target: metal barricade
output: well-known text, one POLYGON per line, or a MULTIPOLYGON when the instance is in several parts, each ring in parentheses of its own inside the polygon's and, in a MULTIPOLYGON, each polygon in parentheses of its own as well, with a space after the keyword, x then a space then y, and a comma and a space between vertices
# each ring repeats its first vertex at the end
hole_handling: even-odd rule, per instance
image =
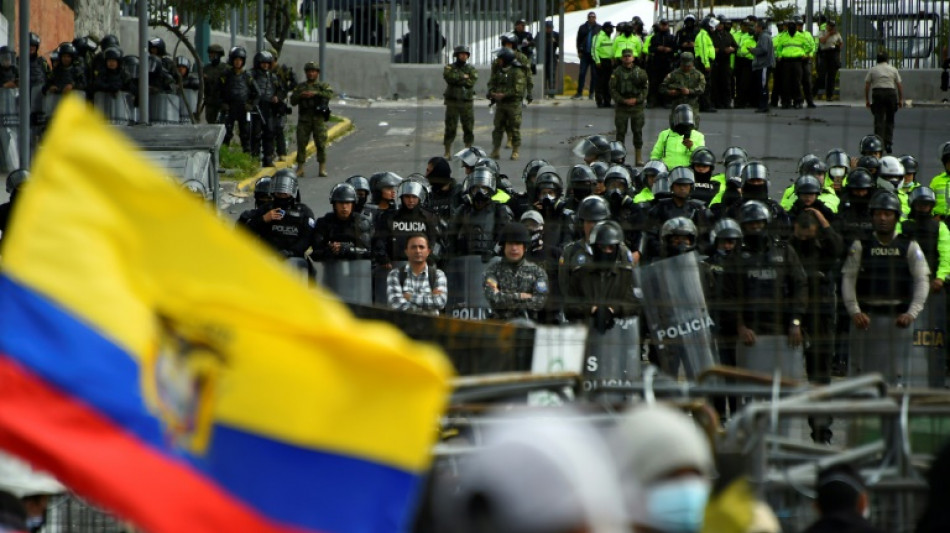
POLYGON ((318 263, 318 271, 322 285, 334 293, 344 302, 367 305, 373 303, 372 278, 372 266, 370 260, 351 260, 347 261, 327 261, 318 263))
POLYGON ((149 95, 149 116, 151 124, 176 124, 180 123, 180 101, 177 94, 163 93, 149 95))
POLYGON ((132 95, 125 92, 112 93, 100 92, 96 92, 93 101, 95 107, 100 110, 109 122, 114 125, 130 125, 134 124, 133 120, 132 105, 132 95))

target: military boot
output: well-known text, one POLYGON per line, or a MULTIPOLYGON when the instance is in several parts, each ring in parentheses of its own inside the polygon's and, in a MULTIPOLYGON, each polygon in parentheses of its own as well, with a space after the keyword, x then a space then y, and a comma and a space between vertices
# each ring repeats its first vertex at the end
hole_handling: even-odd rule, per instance
POLYGON ((451 144, 446 144, 445 147, 444 158, 446 159, 450 159, 451 157, 451 144))
POLYGON ((519 147, 514 147, 511 154, 510 159, 514 161, 519 159, 519 147))
POLYGON ((642 153, 642 149, 635 149, 635 165, 638 166, 643 166, 642 153))
POLYGON ((493 159, 499 159, 500 155, 500 147, 498 146, 494 146, 492 151, 489 157, 493 159))
POLYGON ((506 148, 512 148, 512 142, 510 138, 508 138, 506 142, 506 148))
POLYGON ((297 177, 301 177, 300 178, 304 177, 304 166, 305 165, 301 164, 297 166, 296 173, 297 177))
POLYGON ((319 163, 319 171, 318 176, 321 177, 327 177, 328 175, 325 168, 325 164, 323 163, 319 163))

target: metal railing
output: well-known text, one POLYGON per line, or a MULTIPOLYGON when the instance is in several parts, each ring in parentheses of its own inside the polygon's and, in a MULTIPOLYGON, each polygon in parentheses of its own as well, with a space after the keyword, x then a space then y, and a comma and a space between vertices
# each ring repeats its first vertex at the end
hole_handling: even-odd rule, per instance
POLYGON ((939 68, 945 58, 950 37, 950 23, 948 19, 950 3, 925 0, 865 0, 847 1, 843 3, 842 18, 842 34, 845 39, 845 60, 843 64, 848 68, 867 68, 875 64, 877 52, 884 50, 889 54, 891 64, 900 69, 914 69, 939 68))

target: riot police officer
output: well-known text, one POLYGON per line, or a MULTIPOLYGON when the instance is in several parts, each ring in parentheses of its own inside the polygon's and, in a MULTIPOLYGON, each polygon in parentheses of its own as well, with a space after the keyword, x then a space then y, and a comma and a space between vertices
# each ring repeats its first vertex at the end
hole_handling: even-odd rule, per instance
POLYGON ((542 159, 535 159, 528 162, 523 171, 522 176, 525 192, 516 192, 511 197, 508 204, 513 212, 514 217, 520 219, 523 214, 530 210, 534 209, 533 204, 536 200, 536 183, 538 170, 546 166, 550 166, 548 162, 542 159))
POLYGON ((831 181, 830 186, 838 197, 844 194, 844 179, 850 169, 851 163, 851 159, 843 149, 837 148, 828 151, 825 157, 825 165, 827 169, 828 176, 831 181))
POLYGON ((248 116, 258 101, 260 96, 259 89, 250 73, 244 70, 247 55, 244 47, 233 47, 229 53, 228 68, 219 80, 218 85, 222 103, 221 111, 226 129, 223 144, 228 145, 233 137, 235 121, 238 125, 238 132, 242 148, 245 153, 252 154, 251 145, 250 124, 248 116))
POLYGON ((38 54, 38 50, 41 43, 40 37, 36 33, 30 32, 29 37, 29 58, 30 70, 29 74, 31 87, 41 87, 45 86, 47 80, 50 75, 52 70, 49 63, 46 58, 38 54))
POLYGON ((270 189, 272 198, 270 205, 255 210, 247 222, 247 226, 250 230, 284 257, 304 260, 304 255, 311 244, 311 237, 315 224, 315 219, 312 211, 307 205, 297 202, 298 185, 297 180, 292 171, 288 169, 281 169, 273 176, 270 189))
POLYGON ((619 225, 611 220, 599 223, 593 228, 587 241, 590 251, 591 261, 576 266, 570 277, 569 291, 567 295, 568 308, 573 316, 585 317, 593 329, 600 333, 604 333, 615 325, 617 319, 635 316, 639 311, 639 304, 635 295, 632 258, 621 253, 623 238, 623 232, 619 225))
POLYGON ((447 246, 449 254, 455 257, 473 255, 480 255, 487 261, 494 253, 494 248, 501 231, 513 218, 511 210, 506 206, 491 199, 497 193, 495 175, 486 167, 477 167, 466 180, 466 198, 461 207, 455 212, 449 225, 447 246))
POLYGON ((702 202, 691 198, 695 183, 692 171, 687 167, 677 167, 670 171, 669 176, 671 196, 655 200, 647 214, 647 227, 640 244, 640 252, 644 258, 651 261, 661 257, 660 242, 660 231, 664 223, 674 218, 681 217, 691 220, 702 235, 709 231, 712 215, 702 202))
POLYGON ((252 115, 251 132, 251 153, 261 161, 261 166, 266 167, 273 166, 274 142, 277 117, 276 108, 280 102, 278 94, 280 87, 280 80, 272 70, 274 58, 270 52, 265 50, 254 54, 254 66, 251 73, 259 91, 258 99, 255 103, 255 111, 252 115))
POLYGON ((330 117, 329 102, 334 94, 328 83, 318 81, 321 69, 313 62, 307 62, 304 67, 306 79, 294 88, 291 98, 291 105, 298 105, 297 150, 297 176, 303 176, 303 167, 306 160, 306 148, 312 137, 316 147, 319 169, 317 174, 321 177, 326 177, 327 173, 325 168, 326 158, 327 129, 326 122, 330 117))
POLYGON ((835 230, 843 237, 845 249, 849 249, 852 241, 866 239, 870 237, 872 226, 869 205, 875 186, 874 180, 864 168, 856 168, 848 174, 841 206, 834 222, 835 230))
POLYGON ((579 234, 578 239, 567 244, 564 248, 560 259, 557 280, 561 294, 569 294, 570 278, 573 269, 590 261, 590 252, 588 248, 588 239, 593 228, 599 223, 610 219, 610 211, 607 203, 603 198, 596 196, 589 196, 580 202, 576 216, 581 226, 577 230, 579 234))
POLYGON ((70 43, 64 43, 57 49, 60 57, 58 64, 52 70, 43 89, 44 94, 65 94, 73 90, 84 90, 86 81, 84 70, 74 63, 78 54, 74 46, 70 43))
POLYGON ((209 63, 203 66, 204 88, 205 122, 209 124, 219 123, 221 115, 222 97, 219 85, 221 79, 225 74, 229 66, 221 61, 225 53, 223 47, 219 44, 212 44, 207 47, 207 52, 209 59, 209 63))
POLYGON ((356 191, 349 183, 337 184, 331 191, 329 198, 332 210, 316 221, 313 235, 311 259, 315 261, 358 260, 371 258, 371 246, 373 234, 372 224, 369 216, 355 211, 354 208, 358 200, 356 191))
POLYGON ((372 199, 371 207, 377 212, 377 222, 382 214, 388 211, 397 209, 396 190, 403 180, 400 176, 392 172, 379 172, 371 175, 368 181, 372 199))
POLYGON ((566 201, 567 208, 576 211, 580 203, 589 196, 593 194, 598 180, 594 171, 590 166, 584 165, 575 165, 569 172, 568 178, 569 184, 569 195, 566 201))
POLYGON ((683 217, 675 217, 664 222, 660 229, 659 235, 660 247, 660 258, 667 258, 685 254, 696 249, 698 238, 698 231, 696 226, 691 219, 683 217))
POLYGON ((713 175, 716 162, 716 158, 712 151, 705 147, 699 147, 691 154, 689 166, 695 178, 694 189, 692 193, 691 198, 700 202, 708 206, 711 202, 719 193, 720 189, 725 186, 725 174, 713 175))
POLYGON ((924 307, 930 288, 930 269, 918 243, 896 231, 901 212, 900 202, 895 193, 881 190, 868 203, 873 222, 873 233, 869 238, 853 241, 843 267, 842 298, 851 320, 851 375, 858 375, 870 372, 881 372, 889 384, 918 385, 927 385, 926 360, 919 367, 910 357, 909 350, 913 342, 913 330, 911 326, 924 307))
POLYGON ((365 213, 372 216, 371 209, 366 208, 371 195, 371 191, 369 181, 364 177, 360 175, 355 175, 345 179, 345 183, 350 184, 354 189, 357 195, 357 199, 354 205, 354 211, 358 213, 365 213))
MULTIPOLYGON (((806 311, 807 299, 807 278, 803 267, 794 249, 785 242, 773 237, 768 228, 772 218, 772 212, 765 204, 756 200, 750 200, 741 206, 738 220, 742 228, 743 242, 741 249, 730 255, 726 263, 723 281, 723 296, 736 304, 735 322, 741 347, 746 350, 753 349, 762 335, 786 337, 788 347, 794 349, 802 345, 801 321, 806 311)), ((741 349, 737 357, 740 366, 747 365, 752 361, 744 357, 744 353, 741 349)))
POLYGON ((547 276, 544 269, 526 258, 527 247, 531 242, 530 234, 526 227, 519 222, 511 222, 502 231, 499 238, 499 243, 503 248, 502 259, 490 264, 484 273, 484 290, 486 298, 491 306, 493 318, 504 320, 518 318, 537 319, 538 313, 544 306, 549 290, 547 276))
POLYGON ((639 226, 641 208, 638 207, 629 194, 631 187, 631 180, 629 171, 625 166, 616 165, 609 168, 605 176, 605 197, 610 209, 610 219, 618 222, 624 230, 625 236, 625 243, 629 248, 633 242, 639 242, 640 237, 639 226))
POLYGON ((466 147, 470 147, 474 142, 474 111, 473 107, 474 95, 474 86, 478 78, 477 70, 467 62, 471 53, 469 47, 461 45, 455 47, 453 54, 455 62, 445 66, 443 77, 447 85, 444 94, 446 110, 445 119, 445 128, 443 141, 446 159, 450 157, 452 143, 454 142, 459 122, 463 131, 463 141, 466 147))
MULTIPOLYGON (((724 218, 717 221, 710 232, 711 251, 704 261, 705 271, 704 279, 707 283, 705 295, 710 307, 710 314, 713 319, 719 355, 719 361, 721 365, 734 367, 736 363, 736 343, 737 339, 735 313, 730 312, 731 303, 724 295, 725 266, 730 256, 740 248, 742 239, 742 231, 738 222, 730 218, 724 218)), ((735 414, 737 407, 737 397, 733 396, 726 398, 718 398, 713 401, 721 417, 726 415, 726 407, 728 403, 730 413, 735 414)))
POLYGON ((279 81, 277 93, 278 102, 274 106, 275 122, 274 126, 275 148, 278 161, 284 161, 287 155, 286 128, 287 116, 293 111, 287 103, 289 95, 298 84, 298 78, 292 67, 279 61, 279 55, 275 48, 268 49, 274 60, 271 70, 277 77, 279 81))
POLYGON ((789 208, 788 213, 793 220, 800 214, 809 209, 817 210, 821 214, 822 218, 830 222, 835 219, 835 212, 825 203, 820 195, 824 192, 818 179, 810 175, 802 175, 794 182, 794 188, 796 199, 789 208))
POLYGON ((574 239, 574 225, 575 215, 573 211, 567 208, 563 195, 563 188, 561 180, 554 167, 550 166, 544 166, 537 171, 536 192, 533 207, 542 217, 544 221, 544 242, 560 257, 564 246, 574 239))
POLYGON ((791 230, 791 222, 785 210, 775 201, 769 197, 769 176, 768 169, 761 161, 750 161, 742 167, 740 175, 742 197, 725 210, 725 217, 732 218, 742 221, 740 215, 743 205, 754 200, 765 206, 770 212, 769 224, 772 234, 781 238, 787 237, 791 230))
POLYGON ((16 169, 7 176, 6 183, 6 190, 9 195, 9 201, 0 205, 0 240, 5 235, 19 191, 22 186, 29 178, 29 171, 24 169, 16 169))
POLYGON ((928 187, 921 186, 914 189, 909 195, 910 212, 908 218, 901 223, 900 233, 917 242, 926 260, 931 273, 931 293, 937 293, 942 291, 950 273, 950 229, 934 217, 933 208, 936 204, 936 196, 933 190, 928 187))
POLYGON ((658 138, 651 152, 651 160, 660 160, 669 168, 680 166, 688 166, 692 153, 700 147, 705 146, 705 139, 703 134, 696 129, 697 123, 693 109, 687 104, 679 104, 673 110, 670 117, 670 128, 659 133, 658 138))
POLYGON ((254 208, 243 211, 239 216, 237 225, 246 225, 254 215, 256 211, 269 206, 273 199, 271 192, 271 188, 272 176, 265 176, 260 178, 255 182, 253 194, 255 203, 254 208))
POLYGON ((406 180, 399 183, 396 193, 399 200, 399 208, 380 212, 376 225, 376 233, 372 243, 374 262, 385 269, 391 268, 393 261, 406 261, 406 247, 409 236, 415 234, 427 235, 428 247, 433 261, 439 260, 442 252, 440 223, 437 217, 423 207, 427 196, 425 188, 418 182, 406 180))
POLYGON ((427 164, 427 170, 425 175, 433 188, 429 195, 427 207, 447 225, 454 211, 458 206, 462 192, 461 187, 452 176, 452 170, 447 160, 442 157, 432 157, 427 164))

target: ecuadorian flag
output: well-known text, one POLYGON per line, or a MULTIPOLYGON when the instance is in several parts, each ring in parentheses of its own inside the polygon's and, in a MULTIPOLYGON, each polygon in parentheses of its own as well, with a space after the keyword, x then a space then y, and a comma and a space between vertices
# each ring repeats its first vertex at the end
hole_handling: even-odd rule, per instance
POLYGON ((257 243, 226 226, 207 208, 163 176, 77 98, 62 103, 18 202, 10 234, 4 235, 0 281, 0 446, 52 473, 77 492, 151 533, 171 531, 258 532, 388 532, 406 530, 448 392, 449 363, 435 348, 412 342, 388 325, 357 321, 343 305, 321 292, 308 291, 257 243))

